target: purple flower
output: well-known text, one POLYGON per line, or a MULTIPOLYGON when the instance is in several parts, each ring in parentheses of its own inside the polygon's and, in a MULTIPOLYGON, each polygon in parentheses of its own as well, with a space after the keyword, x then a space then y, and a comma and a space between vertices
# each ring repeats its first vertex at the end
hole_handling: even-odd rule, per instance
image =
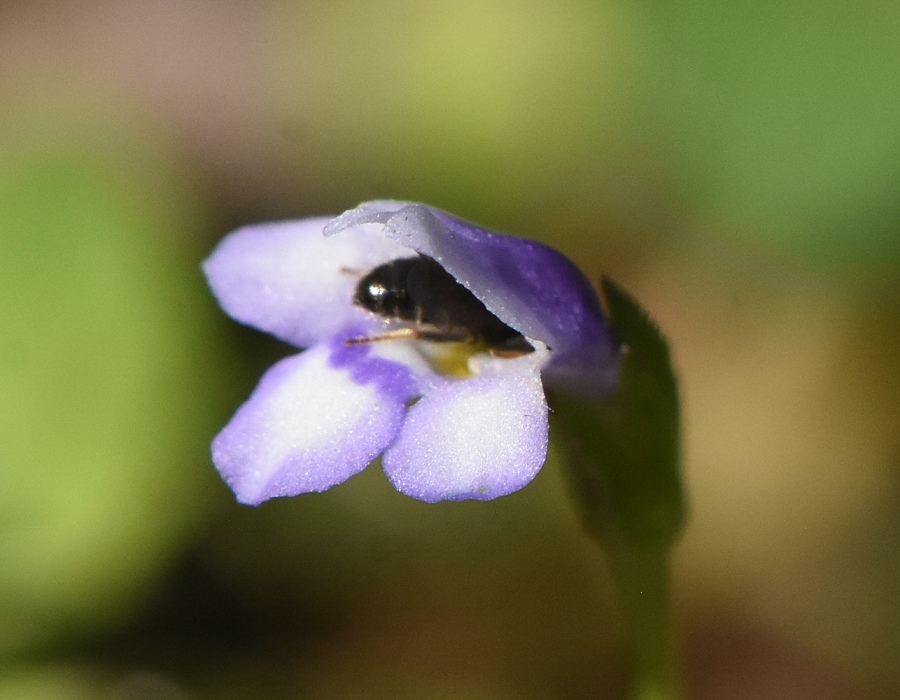
POLYGON ((374 200, 330 220, 321 218, 244 227, 225 238, 203 265, 209 283, 224 310, 234 318, 306 350, 274 365, 211 445, 216 467, 242 503, 257 504, 269 498, 323 491, 350 478, 381 454, 385 473, 397 490, 423 501, 491 499, 514 492, 530 482, 545 462, 548 437, 548 411, 542 383, 602 399, 615 382, 619 351, 590 284, 571 262, 555 251, 535 242, 493 233, 422 204, 374 200), (405 312, 367 305, 360 297, 361 280, 369 274, 385 274, 407 263, 432 275, 414 283, 412 274, 393 282, 403 292, 417 284, 405 312))

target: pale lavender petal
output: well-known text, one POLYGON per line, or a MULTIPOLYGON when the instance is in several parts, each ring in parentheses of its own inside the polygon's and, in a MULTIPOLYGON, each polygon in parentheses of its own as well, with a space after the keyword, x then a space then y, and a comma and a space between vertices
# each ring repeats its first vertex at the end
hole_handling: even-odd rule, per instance
POLYGON ((411 250, 384 236, 380 226, 359 226, 338 237, 324 238, 323 229, 329 218, 317 218, 291 222, 282 222, 244 227, 224 238, 203 265, 210 285, 224 310, 236 320, 268 332, 299 347, 305 347, 332 336, 350 324, 357 325, 364 331, 379 328, 383 322, 350 303, 360 275, 389 260, 410 255, 411 250))
POLYGON ((570 390, 602 396, 614 385, 618 369, 619 347, 604 316, 597 296, 587 279, 567 258, 551 248, 533 241, 494 233, 422 204, 386 201, 366 203, 347 213, 328 226, 329 233, 338 232, 344 225, 383 224, 387 235, 404 245, 436 260, 503 322, 529 338, 543 341, 554 353, 544 371, 549 382, 570 390))
POLYGON ((548 434, 547 408, 539 374, 540 365, 547 351, 542 345, 534 354, 514 359, 497 359, 485 355, 474 359, 476 375, 466 379, 434 378, 435 386, 410 408, 399 437, 383 454, 383 469, 395 488, 411 497, 428 502, 469 499, 489 500, 521 489, 533 479, 546 459, 548 434))
POLYGON ((406 410, 406 402, 417 393, 414 377, 405 366, 379 357, 367 346, 347 346, 338 338, 329 345, 322 344, 279 362, 266 373, 251 396, 214 440, 212 450, 214 464, 241 502, 255 505, 269 498, 326 490, 361 471, 396 437, 406 410))

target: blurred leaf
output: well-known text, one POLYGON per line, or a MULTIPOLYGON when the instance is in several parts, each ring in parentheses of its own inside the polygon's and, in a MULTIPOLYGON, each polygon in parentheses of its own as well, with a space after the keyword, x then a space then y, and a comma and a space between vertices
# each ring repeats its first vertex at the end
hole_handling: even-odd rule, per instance
POLYGON ((84 148, 85 133, 73 138, 33 133, 1 145, 0 175, 0 311, 5 323, 0 345, 0 565, 0 652, 14 651, 94 631, 122 617, 171 557, 205 507, 199 488, 208 472, 207 439, 212 430, 217 382, 207 378, 217 356, 210 304, 196 266, 199 259, 179 237, 199 222, 167 160, 133 132, 129 141, 97 138, 97 149, 84 148))
POLYGON ((656 10, 662 54, 660 91, 663 119, 681 142, 684 178, 693 186, 694 205, 703 217, 725 222, 716 228, 716 236, 730 228, 734 235, 752 236, 817 259, 882 263, 886 254, 895 264, 900 252, 900 202, 895 191, 900 171, 900 43, 900 4, 871 1, 850 5, 838 2, 805 3, 746 0, 725 3, 702 0, 659 4, 656 10))
POLYGON ((35 668, 18 668, 14 670, 6 669, 0 678, 0 697, 22 700, 90 700, 102 697, 103 685, 94 674, 78 668, 54 667, 37 667, 35 668))

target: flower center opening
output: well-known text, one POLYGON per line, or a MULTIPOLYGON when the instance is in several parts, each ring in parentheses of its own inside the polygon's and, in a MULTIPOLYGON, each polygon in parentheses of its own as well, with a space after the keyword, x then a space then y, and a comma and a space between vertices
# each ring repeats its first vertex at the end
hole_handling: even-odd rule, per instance
POLYGON ((475 355, 490 350, 485 344, 477 344, 465 342, 444 343, 425 342, 417 344, 420 351, 436 373, 453 378, 467 378, 473 375, 468 361, 475 355))
POLYGON ((353 304, 402 326, 373 337, 353 339, 346 342, 357 343, 393 340, 409 340, 430 341, 419 345, 437 372, 450 376, 470 376, 469 359, 477 353, 487 352, 496 357, 516 357, 534 352, 535 348, 517 331, 503 323, 434 259, 419 255, 390 261, 372 269, 360 279, 353 297, 353 304))

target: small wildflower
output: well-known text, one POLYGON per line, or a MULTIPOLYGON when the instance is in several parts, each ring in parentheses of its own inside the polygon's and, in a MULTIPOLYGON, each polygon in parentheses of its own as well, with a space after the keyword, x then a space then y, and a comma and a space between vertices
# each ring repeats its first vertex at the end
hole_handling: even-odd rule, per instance
POLYGON ((423 204, 375 200, 330 219, 322 218, 249 226, 228 235, 203 265, 209 283, 224 310, 232 317, 305 350, 274 365, 212 444, 213 462, 240 502, 256 505, 269 498, 323 491, 360 472, 380 454, 385 474, 399 491, 422 501, 493 499, 528 485, 546 460, 549 415, 542 385, 601 399, 615 384, 619 352, 592 286, 570 261, 556 251, 535 242, 491 232, 423 204))

